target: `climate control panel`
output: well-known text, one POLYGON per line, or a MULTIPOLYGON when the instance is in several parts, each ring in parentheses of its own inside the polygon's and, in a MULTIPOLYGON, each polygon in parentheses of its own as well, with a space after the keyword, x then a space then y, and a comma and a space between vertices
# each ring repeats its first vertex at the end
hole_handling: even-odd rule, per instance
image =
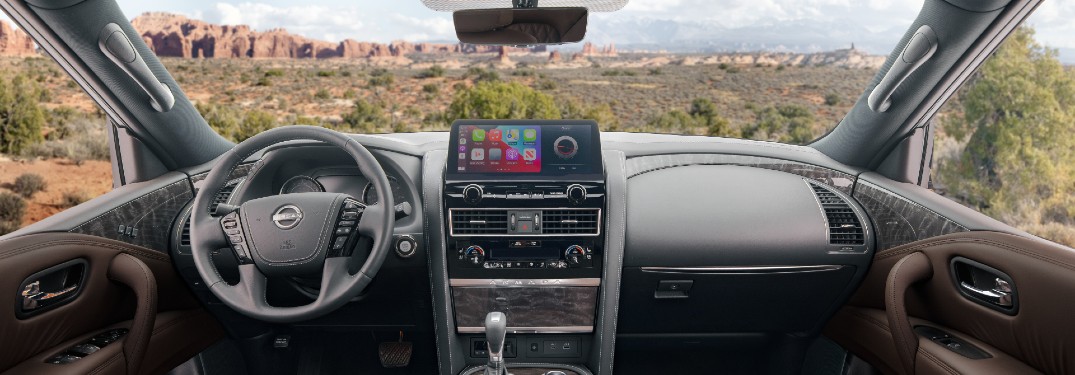
POLYGON ((454 275, 460 271, 474 277, 479 272, 481 276, 496 277, 506 277, 502 272, 509 270, 561 270, 567 273, 591 276, 588 270, 592 270, 601 263, 596 256, 598 248, 595 240, 531 239, 512 239, 488 239, 456 240, 452 241, 454 254, 450 257, 450 269, 454 275))

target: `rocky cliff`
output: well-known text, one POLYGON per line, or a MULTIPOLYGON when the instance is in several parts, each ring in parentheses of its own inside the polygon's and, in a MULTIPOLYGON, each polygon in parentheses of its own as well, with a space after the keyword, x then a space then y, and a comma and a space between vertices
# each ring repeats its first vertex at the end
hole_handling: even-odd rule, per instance
POLYGON ((415 53, 441 54, 458 53, 501 53, 501 48, 494 46, 482 46, 455 44, 415 43, 398 41, 387 44, 357 41, 349 39, 336 43, 312 39, 290 33, 283 29, 276 29, 262 32, 256 31, 245 25, 217 25, 169 13, 145 13, 132 20, 132 24, 149 47, 159 56, 194 58, 379 58, 403 57, 415 53))
POLYGON ((30 37, 20 30, 16 29, 5 21, 0 20, 0 56, 28 56, 36 54, 34 43, 30 37))

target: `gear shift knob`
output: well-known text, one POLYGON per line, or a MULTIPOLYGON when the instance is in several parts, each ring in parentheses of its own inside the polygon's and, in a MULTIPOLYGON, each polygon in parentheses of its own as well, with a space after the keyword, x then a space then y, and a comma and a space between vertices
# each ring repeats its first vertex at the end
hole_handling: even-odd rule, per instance
POLYGON ((488 348, 489 360, 487 366, 487 370, 493 370, 492 374, 504 374, 504 358, 503 353, 507 327, 507 319, 505 314, 501 312, 491 312, 486 316, 485 323, 485 331, 488 348))

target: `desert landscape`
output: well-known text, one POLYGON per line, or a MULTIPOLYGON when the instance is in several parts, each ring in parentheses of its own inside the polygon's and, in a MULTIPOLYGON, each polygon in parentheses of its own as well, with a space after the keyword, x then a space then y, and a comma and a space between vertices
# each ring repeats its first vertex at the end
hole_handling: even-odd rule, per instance
MULTIPOLYGON (((852 48, 818 53, 753 52, 694 54, 625 50, 613 44, 523 48, 411 42, 374 43, 351 40, 332 42, 311 39, 280 29, 258 31, 242 25, 217 25, 166 13, 145 13, 131 22, 213 128, 235 142, 272 127, 293 124, 317 125, 355 133, 407 132, 445 130, 456 118, 585 118, 597 120, 604 130, 724 136, 801 144, 807 143, 831 130, 852 106, 886 58, 852 48)), ((22 205, 19 215, 0 216, 0 235, 110 190, 112 182, 103 116, 86 94, 49 58, 36 52, 26 35, 0 22, 0 108, 5 89, 19 104, 31 101, 41 116, 28 122, 39 124, 24 132, 31 140, 6 144, 0 164, 0 209, 22 205), (40 175, 41 189, 21 185, 16 180, 27 174, 40 175)), ((1016 214, 1020 206, 991 203, 986 185, 965 184, 979 179, 966 163, 976 124, 964 114, 964 88, 938 115, 935 186, 958 201, 1041 235, 1075 245, 1075 223, 1054 220, 1060 212, 1075 204, 1045 207, 1038 201, 1029 215, 1016 214)), ((1036 54, 1025 58, 1029 62, 1060 66, 1056 79, 1072 79, 1072 69, 1036 54)), ((1021 41, 1029 50, 1040 49, 1031 33, 1021 41)))

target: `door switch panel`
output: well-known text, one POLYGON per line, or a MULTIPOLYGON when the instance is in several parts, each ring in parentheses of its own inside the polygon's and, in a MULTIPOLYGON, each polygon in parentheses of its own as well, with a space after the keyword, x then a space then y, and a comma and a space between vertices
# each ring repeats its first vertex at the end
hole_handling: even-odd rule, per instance
POLYGON ((920 325, 914 328, 915 332, 920 335, 927 338, 951 351, 971 359, 981 359, 992 358, 992 356, 979 348, 942 330, 933 327, 920 325))

